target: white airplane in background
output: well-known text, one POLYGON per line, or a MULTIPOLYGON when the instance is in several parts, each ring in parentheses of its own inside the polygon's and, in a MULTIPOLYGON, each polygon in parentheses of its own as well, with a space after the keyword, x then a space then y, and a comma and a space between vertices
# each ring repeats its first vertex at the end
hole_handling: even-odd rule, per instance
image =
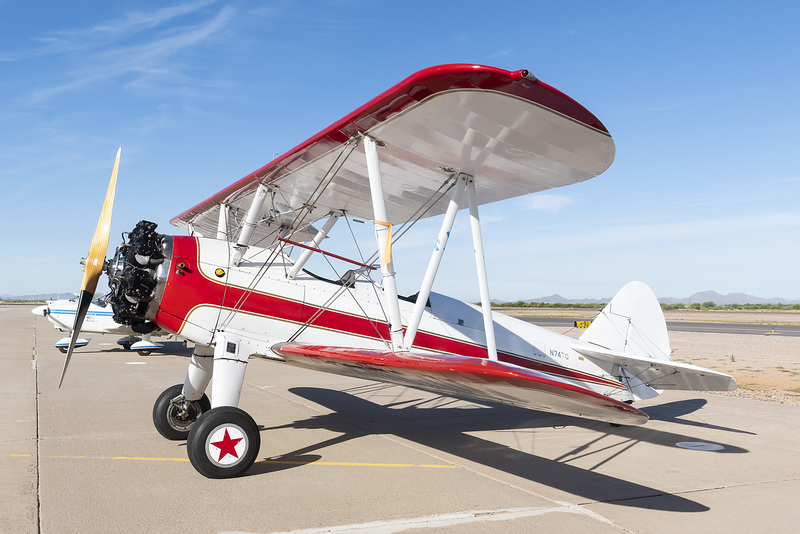
MULTIPOLYGON (((239 476, 253 464, 260 450, 260 431, 250 415, 237 407, 248 360, 255 356, 306 368, 415 387, 444 394, 624 424, 643 424, 649 416, 630 405, 668 389, 731 390, 737 385, 729 375, 672 360, 666 324, 658 302, 649 287, 637 281, 624 286, 578 340, 491 311, 478 207, 483 204, 589 180, 606 170, 614 159, 615 146, 605 126, 581 105, 524 70, 512 71, 477 65, 454 64, 420 70, 298 146, 170 221, 191 235, 170 237, 156 232, 156 224, 141 220, 118 248, 107 268, 114 319, 142 333, 159 328, 196 344, 184 382, 166 389, 156 401, 152 415, 157 429, 167 439, 186 440, 190 462, 204 477, 221 478, 239 476), (481 308, 431 291, 457 211, 469 209, 481 308), (443 216, 438 236, 430 235, 434 250, 417 294, 407 297, 398 296, 391 247, 408 225, 432 216, 443 216), (373 221, 378 251, 369 257, 345 258, 319 248, 339 220, 353 217, 373 221), (303 269, 311 254, 325 254, 334 274, 326 278, 303 269), (298 259, 289 258, 288 248, 304 248, 298 259), (212 377, 210 402, 205 394, 212 377)), ((73 334, 61 378, 62 382, 82 323, 103 268, 119 160, 119 151, 86 267, 73 334)))
MULTIPOLYGON (((131 326, 118 323, 113 319, 113 311, 108 304, 109 294, 95 298, 91 303, 86 313, 80 332, 85 333, 111 334, 124 335, 116 341, 123 349, 136 351, 141 355, 150 355, 152 351, 162 349, 162 345, 151 340, 151 334, 138 335, 131 326)), ((47 300, 45 305, 38 306, 31 311, 34 315, 46 317, 55 328, 62 332, 71 332, 74 325, 78 303, 77 299, 59 299, 57 300, 47 300)), ((67 353, 70 343, 70 335, 57 341, 55 347, 63 353, 67 353)), ((92 338, 77 338, 75 348, 87 346, 92 338)))

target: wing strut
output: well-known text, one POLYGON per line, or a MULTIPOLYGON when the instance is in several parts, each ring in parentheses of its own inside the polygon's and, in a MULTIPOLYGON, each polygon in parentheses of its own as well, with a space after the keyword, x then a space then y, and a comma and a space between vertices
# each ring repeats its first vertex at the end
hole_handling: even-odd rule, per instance
POLYGON ((387 216, 376 141, 367 135, 363 137, 373 210, 375 222, 375 230, 381 261, 383 288, 387 306, 392 349, 400 352, 403 348, 403 333, 395 275, 391 253, 391 225, 386 221, 387 216))
POLYGON ((457 181, 430 260, 405 335, 404 348, 406 352, 411 351, 425 307, 445 249, 465 189, 467 194, 467 202, 469 207, 471 228, 481 300, 488 359, 498 361, 497 351, 488 285, 488 277, 482 240, 482 235, 473 177, 463 173, 458 176, 457 181))
POLYGON ((489 359, 494 361, 498 360, 494 329, 488 285, 488 277, 482 240, 482 235, 474 181, 474 177, 470 177, 466 188, 470 214, 470 218, 481 301, 488 355, 489 359))
POLYGON ((431 258, 418 294, 413 312, 405 334, 405 350, 410 351, 414 342, 425 306, 428 301, 434 280, 438 271, 461 201, 465 187, 466 175, 459 175, 450 201, 431 258))
POLYGON ((235 251, 232 263, 235 265, 239 265, 245 252, 249 246, 250 240, 262 211, 263 204, 267 196, 268 190, 263 184, 260 184, 254 196, 250 207, 246 215, 244 225, 237 240, 235 247, 235 251))
POLYGON ((312 240, 310 246, 311 248, 307 248, 298 259, 286 277, 289 279, 294 279, 304 266, 313 253, 315 248, 319 248, 322 241, 333 227, 341 215, 339 212, 331 212, 330 216, 322 228, 318 232, 312 240))
POLYGON ((219 207, 218 225, 216 237, 218 240, 222 240, 229 241, 228 227, 229 229, 229 211, 230 209, 228 204, 222 203, 219 207))

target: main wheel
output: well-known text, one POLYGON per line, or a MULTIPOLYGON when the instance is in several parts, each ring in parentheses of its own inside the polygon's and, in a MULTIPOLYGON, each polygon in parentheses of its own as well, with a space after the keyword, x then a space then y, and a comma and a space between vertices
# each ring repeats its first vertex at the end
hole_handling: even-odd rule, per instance
POLYGON ((153 408, 153 421, 156 428, 163 437, 170 440, 183 440, 187 439, 190 429, 200 416, 211 409, 210 401, 205 394, 198 400, 175 403, 171 402, 182 394, 183 384, 177 384, 165 390, 156 401, 153 408))
POLYGON ((142 349, 137 351, 139 355, 144 356, 150 355, 152 352, 152 350, 150 349, 142 349))
POLYGON ((187 450, 190 461, 197 471, 205 477, 218 479, 236 477, 247 471, 254 463, 260 448, 260 435, 257 425, 249 414, 236 407, 224 406, 215 408, 204 414, 190 430, 187 443, 187 450))

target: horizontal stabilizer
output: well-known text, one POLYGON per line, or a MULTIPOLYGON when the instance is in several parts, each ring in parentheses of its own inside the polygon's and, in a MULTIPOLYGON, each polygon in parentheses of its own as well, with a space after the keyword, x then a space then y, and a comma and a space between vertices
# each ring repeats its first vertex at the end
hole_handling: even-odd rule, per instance
POLYGON ((624 368, 630 375, 637 378, 650 387, 659 390, 731 391, 736 389, 737 385, 733 377, 723 373, 693 365, 674 361, 657 359, 614 351, 591 345, 575 343, 570 348, 585 356, 609 362, 624 368))
POLYGON ((552 376, 514 365, 482 358, 426 353, 406 353, 346 347, 316 346, 287 343, 273 346, 272 350, 290 364, 301 367, 370 380, 393 383, 452 396, 497 403, 621 424, 644 424, 648 418, 646 414, 624 403, 552 376))

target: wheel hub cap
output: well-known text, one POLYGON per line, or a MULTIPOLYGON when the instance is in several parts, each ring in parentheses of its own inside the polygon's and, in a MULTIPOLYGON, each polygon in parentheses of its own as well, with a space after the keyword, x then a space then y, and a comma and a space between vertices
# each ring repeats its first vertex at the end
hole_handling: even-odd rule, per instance
POLYGON ((208 458, 215 464, 219 466, 228 467, 238 463, 243 457, 247 449, 248 444, 246 436, 243 430, 237 425, 221 425, 209 434, 205 448, 208 458))

